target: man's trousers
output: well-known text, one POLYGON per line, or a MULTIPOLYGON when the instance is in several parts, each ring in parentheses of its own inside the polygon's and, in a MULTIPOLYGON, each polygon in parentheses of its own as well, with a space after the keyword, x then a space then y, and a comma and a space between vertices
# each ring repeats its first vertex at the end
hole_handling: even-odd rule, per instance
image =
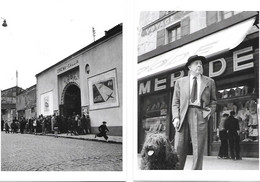
POLYGON ((208 121, 205 119, 203 117, 202 109, 194 107, 189 107, 187 111, 186 116, 183 122, 182 128, 178 131, 176 132, 175 137, 175 148, 179 157, 180 163, 180 169, 183 169, 185 164, 188 151, 189 141, 190 143, 189 136, 190 136, 192 144, 193 152, 193 164, 192 169, 195 170, 200 170, 202 169, 203 159, 203 155, 205 147, 207 137, 208 125, 208 121))

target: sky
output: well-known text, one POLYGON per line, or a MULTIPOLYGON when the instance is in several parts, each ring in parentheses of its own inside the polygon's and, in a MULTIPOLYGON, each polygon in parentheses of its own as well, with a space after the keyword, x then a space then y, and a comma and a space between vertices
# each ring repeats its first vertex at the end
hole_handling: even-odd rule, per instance
POLYGON ((36 79, 35 75, 40 72, 60 61, 84 47, 88 45, 94 41, 92 29, 93 26, 96 32, 95 40, 105 36, 104 32, 123 22, 124 17, 125 1, 123 0, 36 0, 0 0, 0 53, 0 89, 4 90, 11 87, 16 86, 16 69, 18 72, 18 86, 24 89, 28 88, 36 84, 36 79), (6 19, 8 26, 2 27, 3 20, 2 18, 6 19))

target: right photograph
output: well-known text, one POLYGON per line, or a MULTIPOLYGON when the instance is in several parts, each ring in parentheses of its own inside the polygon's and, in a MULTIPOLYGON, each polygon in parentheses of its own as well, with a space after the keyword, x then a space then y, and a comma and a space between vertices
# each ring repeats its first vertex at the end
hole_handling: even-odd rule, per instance
POLYGON ((138 61, 137 68, 138 94, 137 142, 138 170, 259 170, 259 11, 142 11, 139 15, 138 38, 138 61))

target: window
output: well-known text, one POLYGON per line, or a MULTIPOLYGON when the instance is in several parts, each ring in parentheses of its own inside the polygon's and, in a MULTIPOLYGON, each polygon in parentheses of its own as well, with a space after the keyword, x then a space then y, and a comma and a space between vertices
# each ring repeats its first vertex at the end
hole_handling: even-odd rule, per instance
POLYGON ((221 14, 221 20, 223 20, 229 18, 234 15, 234 11, 222 11, 221 14))
POLYGON ((168 40, 169 44, 171 42, 173 42, 181 38, 181 28, 179 23, 178 25, 176 25, 170 28, 168 28, 168 40))
POLYGON ((211 25, 211 24, 219 22, 229 18, 239 13, 241 13, 241 11, 208 11, 206 12, 207 20, 207 26, 211 25))

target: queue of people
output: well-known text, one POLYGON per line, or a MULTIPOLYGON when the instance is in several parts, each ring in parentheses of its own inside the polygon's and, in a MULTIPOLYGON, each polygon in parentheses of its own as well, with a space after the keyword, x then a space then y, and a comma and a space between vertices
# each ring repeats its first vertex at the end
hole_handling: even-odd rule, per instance
POLYGON ((231 111, 229 116, 227 113, 223 114, 222 118, 219 124, 219 130, 218 135, 221 141, 220 150, 219 148, 218 158, 221 159, 228 159, 230 158, 234 160, 240 160, 242 159, 240 155, 240 144, 239 129, 240 131, 239 124, 239 120, 234 117, 235 113, 234 111, 231 111), (229 149, 230 152, 228 152, 228 147, 229 149))
POLYGON ((7 133, 11 132, 12 133, 17 133, 20 131, 21 134, 27 133, 34 134, 41 133, 44 135, 47 133, 53 133, 56 135, 62 133, 71 133, 71 135, 78 135, 91 134, 90 119, 89 115, 85 116, 83 113, 82 117, 73 113, 73 116, 66 117, 62 116, 56 116, 55 114, 51 116, 45 116, 41 115, 37 118, 25 119, 24 117, 20 117, 18 121, 15 117, 11 124, 7 123, 9 122, 4 122, 5 133, 6 132, 7 133))

